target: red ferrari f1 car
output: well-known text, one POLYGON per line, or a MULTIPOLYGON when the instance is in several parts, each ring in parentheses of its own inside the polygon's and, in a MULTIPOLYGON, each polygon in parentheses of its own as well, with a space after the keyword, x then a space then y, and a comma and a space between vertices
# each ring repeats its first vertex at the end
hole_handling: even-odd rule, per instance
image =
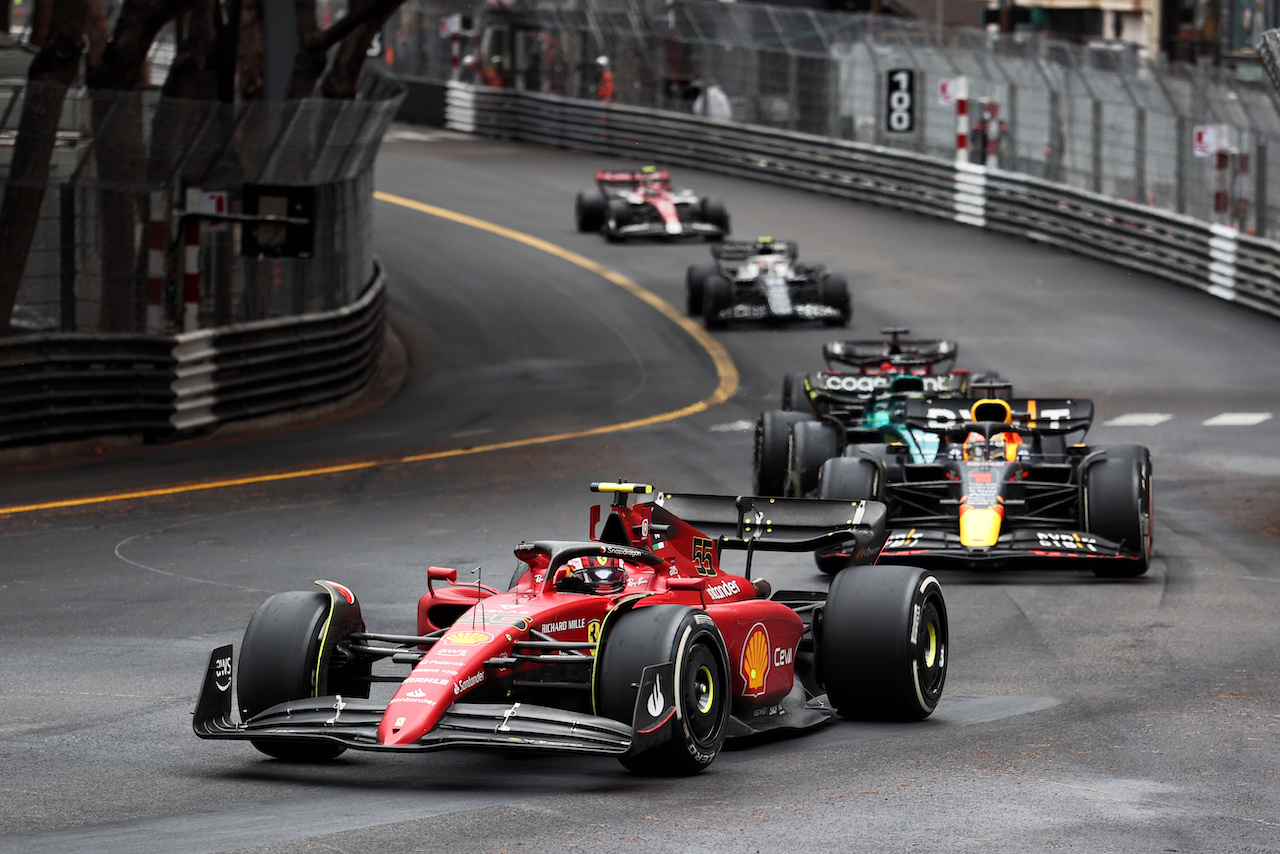
POLYGON ((233 650, 229 644, 212 651, 194 717, 194 732, 202 738, 247 740, 267 755, 297 762, 330 760, 349 748, 377 751, 424 751, 455 746, 540 749, 617 756, 628 769, 651 774, 690 774, 711 764, 727 738, 819 725, 834 716, 913 721, 929 717, 941 697, 948 664, 948 620, 942 591, 936 579, 920 569, 874 564, 886 537, 884 506, 876 502, 668 494, 631 506, 628 495, 653 491, 645 484, 599 483, 591 489, 615 495, 602 527, 599 507, 592 507, 590 541, 529 541, 516 546, 517 568, 506 591, 479 583, 458 583, 456 569, 432 567, 418 607, 416 635, 367 631, 356 596, 340 583, 317 581, 318 590, 274 594, 260 606, 245 630, 234 687, 239 715, 233 714, 233 650), (834 576, 828 592, 769 592, 767 582, 751 579, 751 559, 757 551, 802 552, 835 548, 848 555, 848 567, 834 576), (742 575, 724 570, 720 558, 731 549, 746 553, 742 575), (378 685, 394 690, 389 699, 372 698, 378 685), (380 671, 399 665, 409 672, 389 676, 380 671))
POLYGON ((708 240, 719 240, 730 232, 730 220, 722 201, 713 197, 700 197, 689 189, 673 189, 668 171, 647 166, 637 171, 600 171, 595 174, 597 188, 578 192, 575 202, 575 217, 578 230, 582 232, 601 231, 612 243, 631 237, 649 237, 664 238, 700 236, 708 240))

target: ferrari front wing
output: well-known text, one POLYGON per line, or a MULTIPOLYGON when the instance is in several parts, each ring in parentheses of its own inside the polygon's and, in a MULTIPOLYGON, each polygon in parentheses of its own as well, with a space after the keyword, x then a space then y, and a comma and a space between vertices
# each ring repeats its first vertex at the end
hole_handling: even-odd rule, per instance
POLYGON ((230 645, 213 650, 193 719, 193 730, 199 738, 264 741, 308 739, 338 743, 353 749, 396 752, 420 752, 455 747, 477 747, 526 748, 606 755, 623 755, 668 721, 674 713, 674 663, 647 666, 639 688, 634 726, 607 718, 527 703, 454 703, 433 729, 409 745, 384 745, 378 741, 378 729, 387 705, 374 701, 337 695, 301 699, 275 705, 239 723, 232 713, 231 666, 232 649, 230 645), (666 701, 655 704, 648 699, 665 695, 666 701))

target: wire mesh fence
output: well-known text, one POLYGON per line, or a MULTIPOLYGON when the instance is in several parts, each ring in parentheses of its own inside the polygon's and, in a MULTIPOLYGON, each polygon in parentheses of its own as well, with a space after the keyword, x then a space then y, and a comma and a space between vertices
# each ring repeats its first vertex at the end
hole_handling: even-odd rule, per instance
POLYGON ((399 15, 418 24, 396 29, 403 46, 391 64, 399 74, 432 73, 479 84, 498 85, 581 98, 600 99, 605 56, 616 103, 714 115, 713 88, 723 94, 728 119, 906 149, 949 160, 957 156, 956 106, 939 98, 946 81, 966 80, 972 111, 967 159, 982 163, 987 157, 985 110, 994 112, 999 167, 1269 236, 1280 236, 1280 170, 1267 170, 1268 151, 1280 149, 1280 115, 1274 86, 1239 79, 1223 68, 1144 61, 1131 47, 1113 42, 1082 44, 1024 34, 1000 35, 897 18, 712 0, 566 0, 494 6, 461 34, 449 22, 456 11, 433 0, 408 0, 399 15), (911 129, 891 125, 891 73, 911 70, 911 129))
POLYGON ((44 191, 11 326, 14 331, 140 332, 171 331, 183 325, 212 326, 330 309, 351 302, 372 277, 372 166, 378 145, 403 96, 403 86, 385 75, 369 74, 356 100, 223 103, 162 98, 157 90, 94 93, 78 87, 67 91, 47 174, 8 174, 24 99, 50 96, 36 84, 0 88, 0 181, 4 186, 38 186, 44 191), (246 187, 313 188, 312 246, 301 258, 245 254, 244 230, 259 227, 246 217, 246 187))

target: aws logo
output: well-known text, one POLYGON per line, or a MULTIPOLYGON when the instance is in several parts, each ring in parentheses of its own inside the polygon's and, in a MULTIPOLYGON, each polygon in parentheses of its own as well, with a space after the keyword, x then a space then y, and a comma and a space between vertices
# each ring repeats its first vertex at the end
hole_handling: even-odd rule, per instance
POLYGON ((771 665, 771 645, 767 631, 762 623, 757 623, 749 630, 743 649, 740 672, 744 683, 743 695, 747 697, 755 697, 764 693, 767 673, 771 665))

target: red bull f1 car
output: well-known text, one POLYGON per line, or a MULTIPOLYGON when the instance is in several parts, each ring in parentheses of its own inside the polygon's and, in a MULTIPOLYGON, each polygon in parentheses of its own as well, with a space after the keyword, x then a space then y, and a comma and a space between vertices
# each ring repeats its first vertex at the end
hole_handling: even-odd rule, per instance
POLYGON ((875 564, 886 536, 883 504, 661 493, 652 501, 629 504, 629 495, 652 491, 647 485, 602 483, 591 488, 616 496, 604 519, 594 506, 587 541, 536 540, 515 547, 518 564, 509 586, 458 582, 456 569, 432 567, 416 610, 417 631, 408 635, 369 630, 354 592, 335 581, 318 581, 314 590, 274 594, 260 606, 247 625, 236 666, 230 644, 212 651, 194 717, 194 732, 202 738, 247 740, 265 754, 289 761, 324 761, 350 750, 425 751, 453 747, 520 748, 616 756, 632 771, 666 775, 692 774, 711 764, 726 739, 819 725, 835 716, 911 721, 929 717, 941 697, 948 664, 948 619, 942 591, 936 579, 921 569, 875 564), (750 577, 752 556, 759 551, 802 552, 833 548, 846 555, 848 568, 834 577, 827 592, 771 592, 766 581, 750 577), (721 561, 733 551, 744 556, 740 573, 729 571, 721 561))
MULTIPOLYGON (((903 444, 853 444, 821 465, 814 494, 826 499, 871 499, 885 501, 891 530, 881 559, 930 565, 950 562, 975 567, 1067 561, 1086 568, 1103 577, 1137 577, 1148 571, 1152 554, 1152 464, 1149 449, 1134 445, 1089 446, 1079 443, 1093 420, 1093 403, 1082 399, 907 400, 902 418, 905 427, 932 433, 940 439, 935 457, 927 462, 914 461, 903 444)), ((826 558, 838 565, 839 554, 826 558)))
POLYGON ((734 321, 766 320, 775 322, 796 320, 819 321, 832 326, 847 325, 852 317, 852 303, 846 278, 821 266, 798 263, 798 245, 791 241, 780 241, 766 236, 751 242, 723 242, 712 249, 713 265, 690 265, 686 278, 687 311, 690 315, 702 317, 707 327, 712 328, 734 321))
POLYGON ((582 232, 600 231, 611 242, 637 237, 661 238, 700 237, 709 240, 719 240, 730 232, 730 220, 723 202, 713 197, 700 197, 689 189, 673 189, 668 171, 645 167, 637 171, 600 171, 595 174, 597 188, 578 192, 575 203, 576 228, 582 232))

